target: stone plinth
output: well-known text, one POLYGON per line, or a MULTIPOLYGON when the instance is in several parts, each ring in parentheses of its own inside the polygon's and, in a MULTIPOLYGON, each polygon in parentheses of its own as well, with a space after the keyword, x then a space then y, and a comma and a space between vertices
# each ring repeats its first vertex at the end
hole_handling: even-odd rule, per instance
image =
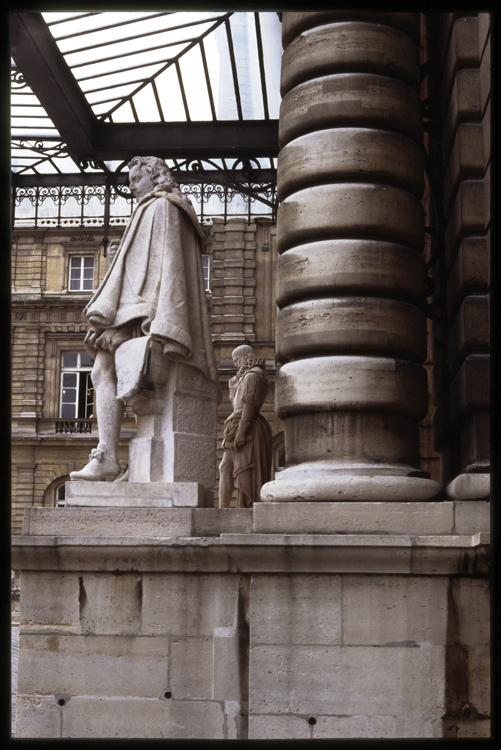
POLYGON ((262 503, 252 509, 95 507, 33 508, 26 512, 23 534, 13 540, 13 566, 20 571, 20 634, 16 738, 312 739, 489 736, 489 693, 488 504, 448 501, 441 503, 262 503), (472 708, 469 717, 460 712, 466 703, 472 708))
POLYGON ((204 377, 202 373, 193 367, 177 362, 165 362, 160 352, 153 348, 151 352, 150 370, 157 383, 164 381, 162 385, 152 386, 150 391, 144 389, 132 399, 132 405, 137 421, 136 437, 129 444, 129 481, 133 483, 198 482, 208 489, 212 488, 215 482, 216 462, 217 394, 216 385, 204 377))
POLYGON ((109 482, 97 482, 73 481, 66 483, 66 506, 71 507, 143 507, 149 508, 178 506, 205 507, 208 491, 201 485, 195 482, 121 482, 117 483, 109 482))

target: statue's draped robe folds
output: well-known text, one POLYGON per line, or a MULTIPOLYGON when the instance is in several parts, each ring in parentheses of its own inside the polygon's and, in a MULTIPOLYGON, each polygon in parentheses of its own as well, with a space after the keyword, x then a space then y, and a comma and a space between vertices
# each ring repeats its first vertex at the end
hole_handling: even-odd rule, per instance
POLYGON ((99 348, 110 350, 113 354, 121 344, 139 334, 150 335, 150 339, 160 342, 165 358, 191 365, 201 371, 208 380, 217 381, 217 372, 212 344, 200 252, 204 245, 204 235, 191 204, 180 194, 161 185, 141 199, 136 207, 105 278, 84 311, 90 326, 85 341, 86 346, 92 354, 99 348))
POLYGON ((237 490, 237 507, 251 507, 254 502, 259 501, 261 485, 269 481, 271 472, 272 436, 270 425, 259 412, 264 402, 269 386, 263 369, 254 360, 247 363, 239 374, 229 381, 230 396, 234 410, 225 422, 223 447, 230 450, 233 458, 233 473, 237 490), (235 437, 242 415, 244 404, 248 404, 254 407, 254 416, 246 434, 246 442, 236 450, 234 443, 235 437))

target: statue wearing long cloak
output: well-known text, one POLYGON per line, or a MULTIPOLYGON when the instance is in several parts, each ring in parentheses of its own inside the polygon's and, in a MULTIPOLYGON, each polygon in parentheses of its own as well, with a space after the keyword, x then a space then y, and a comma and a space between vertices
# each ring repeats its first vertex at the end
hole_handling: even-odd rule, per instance
MULTIPOLYGON (((217 372, 211 338, 201 259, 201 251, 205 241, 202 229, 190 202, 177 190, 173 191, 166 185, 157 185, 154 190, 143 197, 136 206, 106 276, 83 312, 91 326, 85 339, 86 348, 94 354, 98 348, 107 349, 114 354, 121 344, 137 336, 148 336, 162 345, 164 358, 191 365, 201 371, 208 380, 217 381, 217 372)), ((134 394, 130 391, 118 396, 124 400, 134 394)))

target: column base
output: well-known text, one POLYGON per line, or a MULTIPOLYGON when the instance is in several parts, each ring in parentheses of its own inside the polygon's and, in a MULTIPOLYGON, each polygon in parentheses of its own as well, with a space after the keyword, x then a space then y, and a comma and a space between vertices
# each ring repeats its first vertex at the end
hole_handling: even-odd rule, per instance
POLYGON ((459 475, 447 485, 445 489, 448 496, 456 500, 465 500, 488 499, 490 495, 490 473, 464 473, 459 475))
POLYGON ((338 472, 328 472, 322 473, 305 470, 293 472, 286 469, 275 480, 265 484, 261 489, 261 502, 305 502, 320 501, 320 502, 341 500, 346 501, 421 501, 435 498, 442 490, 442 486, 436 481, 420 476, 413 476, 382 474, 342 474, 338 472))

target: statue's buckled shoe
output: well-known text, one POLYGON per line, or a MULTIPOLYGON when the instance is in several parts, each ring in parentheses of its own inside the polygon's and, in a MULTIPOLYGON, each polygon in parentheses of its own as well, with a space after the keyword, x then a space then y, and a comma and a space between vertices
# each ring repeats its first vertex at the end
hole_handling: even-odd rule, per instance
POLYGON ((98 446, 98 448, 92 450, 89 457, 91 460, 81 471, 69 473, 71 481, 113 481, 119 476, 121 469, 118 460, 106 459, 104 450, 98 446))

